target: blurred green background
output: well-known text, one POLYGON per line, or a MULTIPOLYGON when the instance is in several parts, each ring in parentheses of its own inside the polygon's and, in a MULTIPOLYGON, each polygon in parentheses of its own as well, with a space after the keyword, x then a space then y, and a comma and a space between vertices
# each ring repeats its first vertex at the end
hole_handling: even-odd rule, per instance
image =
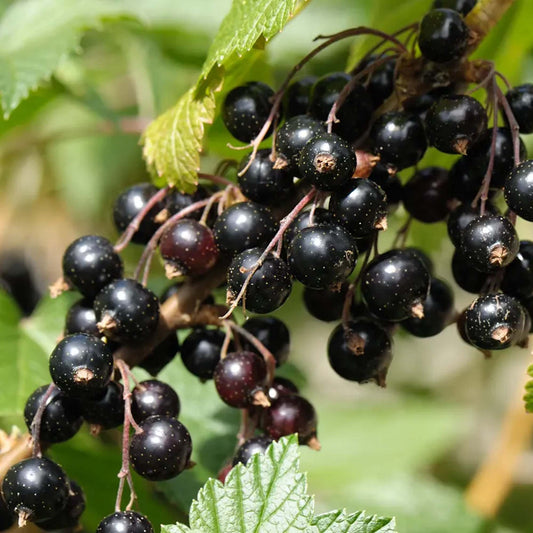
MULTIPOLYGON (((533 533, 533 452, 531 447, 520 454, 510 494, 493 522, 482 519, 464 505, 464 489, 497 440, 508 407, 518 402, 531 358, 529 350, 510 349, 488 361, 460 341, 453 326, 435 338, 420 340, 396 333, 393 360, 386 390, 345 382, 329 368, 324 352, 332 325, 320 323, 304 312, 300 287, 296 287, 288 303, 277 314, 291 326, 293 373, 318 410, 321 453, 303 449, 303 463, 318 510, 342 507, 397 517, 399 531, 406 533, 533 533)), ((7 121, 0 122, 0 249, 3 257, 12 252, 20 253, 34 266, 37 283, 43 291, 60 273, 61 251, 77 236, 91 232, 117 238, 111 222, 111 206, 116 195, 129 184, 148 180, 136 135, 98 133, 104 121, 125 117, 155 118, 195 82, 213 36, 231 4, 230 0, 148 0, 135 2, 143 14, 144 26, 133 19, 103 25, 101 30, 85 33, 79 52, 66 57, 50 81, 30 95, 7 121)), ((352 26, 369 25, 390 32, 420 18, 431 0, 314 0, 264 51, 254 51, 234 78, 262 80, 277 86, 289 68, 311 49, 315 35, 333 33, 352 26)), ((236 433, 238 420, 215 399, 211 384, 202 385, 187 377, 177 361, 162 375, 180 392, 186 424, 201 444, 195 450, 198 469, 155 489, 139 480, 140 508, 157 524, 181 519, 193 496, 209 474, 215 473, 233 446, 231 435, 236 433)), ((118 434, 111 432, 98 441, 85 433, 54 449, 54 455, 87 491, 89 504, 84 526, 89 530, 113 508, 114 472, 119 470, 118 434)), ((513 83, 533 80, 533 1, 518 0, 476 54, 495 61, 498 69, 513 83)), ((409 241, 431 252, 438 276, 450 280, 451 249, 443 222, 426 228, 414 222, 409 241)), ((58 303, 45 302, 38 320, 24 330, 43 351, 61 333, 63 311, 72 299, 66 296, 58 303)), ((360 57, 370 45, 368 39, 337 44, 313 61, 302 74, 320 74, 346 68, 349 58, 360 57)), ((210 172, 222 157, 241 157, 225 145, 230 140, 218 118, 209 132, 202 170, 210 172)), ((385 249, 406 216, 401 209, 394 214, 380 249, 385 249)), ((455 158, 429 151, 425 162, 450 165, 455 158)), ((9 380, 7 359, 15 355, 0 352, 0 381, 9 380)), ((468 304, 473 297, 456 288, 458 310, 468 304)), ((0 322, 16 321, 3 299, 0 322)), ((520 238, 533 238, 532 225, 519 225, 520 238)), ((7 414, 2 421, 5 428, 21 419, 7 414)), ((127 250, 130 270, 140 250, 127 250)), ((16 356, 31 358, 37 348, 29 348, 16 356)), ((161 271, 156 271, 154 286, 161 287, 161 271)), ((12 2, 0 1, 0 14, 12 2)), ((533 138, 524 137, 526 143, 533 151, 533 138)))

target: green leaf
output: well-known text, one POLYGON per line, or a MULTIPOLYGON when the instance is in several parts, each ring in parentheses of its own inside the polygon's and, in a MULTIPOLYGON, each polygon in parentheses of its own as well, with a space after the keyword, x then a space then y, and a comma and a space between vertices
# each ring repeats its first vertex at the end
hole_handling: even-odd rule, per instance
POLYGON ((344 511, 334 511, 319 515, 313 520, 313 524, 319 533, 396 533, 395 520, 392 518, 385 518, 374 516, 368 516, 363 512, 359 512, 348 515, 344 511))
MULTIPOLYGON (((527 412, 533 413, 533 379, 532 381, 527 382, 525 388, 526 392, 524 396, 525 406, 527 412)), ((533 378, 533 364, 528 368, 527 373, 528 375, 533 378)))

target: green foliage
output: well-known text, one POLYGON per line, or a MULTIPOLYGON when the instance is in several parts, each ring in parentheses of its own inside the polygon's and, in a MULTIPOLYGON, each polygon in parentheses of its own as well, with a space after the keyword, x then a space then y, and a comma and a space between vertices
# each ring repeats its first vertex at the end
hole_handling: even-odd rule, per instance
POLYGON ((369 517, 362 513, 347 515, 342 511, 335 511, 324 515, 314 516, 314 500, 307 493, 307 476, 300 471, 300 454, 297 439, 294 435, 272 444, 264 454, 258 454, 252 457, 247 466, 239 464, 229 473, 224 485, 217 480, 211 478, 200 491, 190 510, 190 528, 180 525, 163 526, 162 533, 222 533, 272 531, 279 533, 307 532, 312 533, 395 533, 394 519, 369 517))
MULTIPOLYGON (((533 380, 531 380, 526 383, 525 390, 526 391, 524 397, 526 411, 533 414, 533 380)), ((530 365, 526 373, 533 379, 533 365, 530 365)))

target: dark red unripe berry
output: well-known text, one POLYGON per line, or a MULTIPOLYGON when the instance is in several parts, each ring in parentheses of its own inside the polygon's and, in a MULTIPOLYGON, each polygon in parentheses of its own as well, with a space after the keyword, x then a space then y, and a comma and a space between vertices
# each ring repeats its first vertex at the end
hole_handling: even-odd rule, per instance
POLYGON ((180 410, 180 401, 178 395, 171 386, 158 380, 146 380, 139 383, 132 391, 132 414, 137 423, 141 422, 152 416, 158 415, 170 417, 178 417, 180 410))
POLYGON ((271 401, 276 399, 283 395, 298 394, 299 390, 297 386, 292 382, 288 379, 280 377, 275 377, 268 391, 268 396, 271 401))
POLYGON ((98 526, 96 533, 154 533, 153 528, 151 524, 146 517, 134 511, 120 511, 112 514, 103 519, 98 526))

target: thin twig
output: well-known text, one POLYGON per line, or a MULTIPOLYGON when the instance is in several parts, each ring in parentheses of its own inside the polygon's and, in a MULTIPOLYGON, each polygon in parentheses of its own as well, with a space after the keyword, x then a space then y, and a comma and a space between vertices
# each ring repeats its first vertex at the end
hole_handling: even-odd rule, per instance
POLYGON ((36 413, 31 424, 31 429, 33 444, 33 457, 42 457, 41 443, 40 439, 40 435, 42 420, 45 411, 47 406, 48 401, 56 388, 55 384, 52 382, 47 389, 45 393, 42 398, 36 413))

